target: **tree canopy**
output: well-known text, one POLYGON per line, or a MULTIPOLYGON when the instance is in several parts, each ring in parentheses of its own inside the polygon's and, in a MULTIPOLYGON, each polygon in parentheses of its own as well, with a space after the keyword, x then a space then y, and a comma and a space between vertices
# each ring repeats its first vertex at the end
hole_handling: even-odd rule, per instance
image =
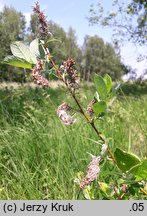
POLYGON ((0 12, 0 38, 1 36, 0 45, 1 49, 3 49, 2 53, 1 51, 0 54, 1 56, 5 56, 9 51, 10 49, 9 47, 11 42, 17 40, 24 40, 25 32, 25 25, 26 23, 24 15, 20 12, 17 12, 14 7, 9 7, 5 6, 2 12, 0 12))
POLYGON ((110 11, 106 11, 103 6, 99 3, 95 5, 91 5, 90 12, 89 22, 92 24, 97 24, 105 27, 109 27, 113 28, 114 32, 115 39, 116 39, 122 42, 124 41, 128 41, 128 40, 132 42, 137 43, 140 45, 144 45, 147 41, 147 27, 146 29, 147 23, 147 1, 145 0, 132 0, 127 4, 121 1, 115 0, 113 0, 112 6, 112 10, 110 11))
POLYGON ((93 73, 97 73, 103 76, 103 75, 107 73, 108 74, 115 80, 121 77, 121 76, 124 72, 121 61, 120 62, 120 57, 116 54, 114 49, 110 43, 104 43, 103 39, 99 38, 98 36, 94 36, 90 37, 91 36, 85 36, 85 38, 82 50, 83 54, 83 73, 84 79, 89 80, 93 79, 92 78, 93 73))
MULTIPOLYGON (((20 40, 24 40, 25 34, 25 25, 26 23, 24 15, 20 12, 16 11, 16 9, 12 7, 9 7, 5 6, 2 12, 0 12, 0 60, 1 60, 6 56, 10 54, 10 45, 13 41, 20 40)), ((14 68, 4 65, 0 65, 0 79, 5 79, 5 80, 9 79, 13 79, 14 75, 14 68)), ((18 69, 16 69, 18 75, 19 77, 18 69)))

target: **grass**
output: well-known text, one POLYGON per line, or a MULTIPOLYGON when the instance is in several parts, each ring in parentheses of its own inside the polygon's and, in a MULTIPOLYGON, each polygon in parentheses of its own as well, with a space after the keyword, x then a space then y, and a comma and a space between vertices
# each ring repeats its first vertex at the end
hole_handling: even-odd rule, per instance
MULTIPOLYGON (((90 158, 87 152, 94 154, 99 154, 100 147, 87 138, 98 140, 96 135, 82 117, 77 113, 78 122, 72 126, 68 127, 62 124, 56 115, 56 109, 63 101, 70 102, 74 107, 75 105, 63 87, 45 90, 40 88, 19 86, 18 88, 1 88, 0 91, 0 177, 0 199, 84 199, 78 188, 73 182, 79 171, 85 171, 90 158)), ((133 152, 142 158, 147 156, 147 149, 145 137, 145 133, 147 124, 147 95, 137 96, 130 95, 126 97, 122 92, 117 100, 113 102, 110 111, 103 120, 97 122, 97 126, 106 138, 113 152, 117 145, 125 150, 133 152)), ((81 103, 85 106, 90 100, 94 92, 93 86, 84 85, 78 96, 81 103)), ((111 178, 111 169, 107 168, 111 178)))

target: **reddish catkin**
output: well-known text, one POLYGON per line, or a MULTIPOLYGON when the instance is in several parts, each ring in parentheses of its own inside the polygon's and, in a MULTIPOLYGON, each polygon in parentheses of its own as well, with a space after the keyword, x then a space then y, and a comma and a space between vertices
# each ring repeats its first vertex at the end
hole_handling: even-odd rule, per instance
POLYGON ((43 60, 39 60, 36 64, 32 70, 32 77, 34 81, 36 84, 41 85, 45 87, 47 87, 49 83, 48 80, 41 75, 41 72, 43 68, 42 69, 44 62, 43 60))
POLYGON ((48 35, 48 24, 45 14, 40 10, 40 6, 38 2, 33 6, 33 11, 37 14, 40 25, 40 27, 39 31, 41 36, 43 36, 43 37, 48 35))
POLYGON ((77 72, 74 67, 75 63, 73 59, 72 58, 68 58, 67 61, 64 62, 63 65, 60 66, 60 69, 63 75, 64 73, 65 77, 65 80, 69 87, 76 88, 78 88, 80 83, 80 79, 77 72))
POLYGON ((69 105, 65 103, 64 103, 60 105, 57 110, 57 114, 61 120, 65 125, 71 125, 76 122, 76 119, 72 117, 72 116, 67 113, 67 111, 71 111, 69 110, 71 109, 69 105))
POLYGON ((80 188, 83 189, 85 188, 85 186, 89 185, 98 177, 100 170, 99 164, 101 160, 101 156, 93 156, 93 157, 89 165, 88 164, 88 168, 87 173, 85 177, 80 184, 80 188))

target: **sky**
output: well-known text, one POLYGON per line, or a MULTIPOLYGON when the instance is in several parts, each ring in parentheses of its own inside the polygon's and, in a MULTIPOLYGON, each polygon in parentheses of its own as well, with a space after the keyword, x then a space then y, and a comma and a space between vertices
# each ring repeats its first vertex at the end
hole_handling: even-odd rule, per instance
MULTIPOLYGON (((105 29, 98 26, 90 26, 87 18, 89 14, 90 5, 99 2, 103 5, 105 9, 111 11, 111 7, 113 0, 59 0, 38 0, 43 10, 47 16, 47 20, 52 20, 60 25, 67 33, 69 26, 76 30, 78 45, 81 46, 84 40, 84 35, 91 35, 89 36, 97 35, 102 38, 107 42, 111 42, 112 34, 112 29, 105 29)), ((139 63, 136 61, 138 52, 141 52, 141 48, 136 46, 129 43, 126 43, 121 49, 121 58, 124 63, 128 65, 132 66, 133 69, 137 69, 138 77, 142 73, 143 69, 147 68, 147 64, 143 61, 139 63)), ((30 16, 32 12, 32 7, 37 0, 0 0, 0 11, 2 11, 4 6, 5 5, 9 6, 13 6, 16 10, 21 11, 25 16, 28 24, 30 20, 30 16)), ((124 2, 128 2, 130 0, 124 0, 124 2)))

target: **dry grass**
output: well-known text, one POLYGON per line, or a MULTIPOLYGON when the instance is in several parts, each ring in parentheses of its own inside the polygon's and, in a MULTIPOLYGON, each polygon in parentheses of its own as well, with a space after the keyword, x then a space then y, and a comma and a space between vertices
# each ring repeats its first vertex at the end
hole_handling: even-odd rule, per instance
MULTIPOLYGON (((10 88, 16 89, 22 86, 24 87, 28 87, 35 88, 39 86, 34 83, 33 82, 21 84, 22 83, 12 82, 3 82, 1 83, 0 84, 0 89, 12 89, 10 88)), ((64 85, 65 84, 60 81, 50 81, 49 83, 49 87, 53 89, 55 89, 59 87, 64 86, 64 85)))

